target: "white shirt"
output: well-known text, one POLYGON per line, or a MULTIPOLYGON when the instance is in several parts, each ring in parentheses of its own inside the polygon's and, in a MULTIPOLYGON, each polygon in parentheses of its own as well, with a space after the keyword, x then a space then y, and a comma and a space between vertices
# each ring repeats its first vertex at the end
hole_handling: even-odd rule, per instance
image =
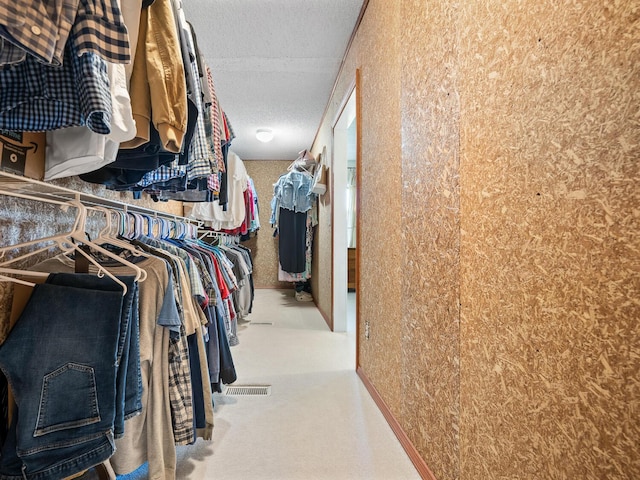
POLYGON ((196 203, 193 208, 189 217, 211 223, 211 227, 215 230, 220 230, 224 229, 231 230, 240 227, 245 218, 246 212, 244 198, 244 193, 248 186, 248 175, 243 162, 234 152, 230 151, 227 158, 228 196, 227 210, 224 211, 218 201, 196 203))
POLYGON ((44 180, 47 181, 59 178, 83 174, 96 170, 115 161, 120 143, 129 140, 135 136, 136 131, 132 113, 131 104, 124 65, 107 63, 112 103, 111 134, 103 135, 93 132, 86 127, 73 127, 46 132, 45 171, 44 180))

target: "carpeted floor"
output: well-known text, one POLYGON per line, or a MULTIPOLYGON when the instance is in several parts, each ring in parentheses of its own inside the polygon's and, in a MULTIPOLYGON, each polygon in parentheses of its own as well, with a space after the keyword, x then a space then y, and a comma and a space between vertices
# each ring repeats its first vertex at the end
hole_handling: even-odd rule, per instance
MULTIPOLYGON (((313 303, 296 302, 290 290, 265 290, 256 290, 253 313, 249 316, 250 322, 239 326, 240 344, 231 348, 239 380, 233 386, 258 385, 271 385, 271 394, 267 396, 235 396, 215 394, 215 424, 213 441, 206 442, 200 439, 192 446, 178 448, 177 480, 411 480, 420 478, 389 426, 355 373, 355 334, 352 326, 347 333, 332 333, 313 303)), ((147 470, 141 470, 126 476, 118 476, 118 480, 143 480, 147 478, 147 470)), ((351 304, 350 315, 354 315, 351 304)))

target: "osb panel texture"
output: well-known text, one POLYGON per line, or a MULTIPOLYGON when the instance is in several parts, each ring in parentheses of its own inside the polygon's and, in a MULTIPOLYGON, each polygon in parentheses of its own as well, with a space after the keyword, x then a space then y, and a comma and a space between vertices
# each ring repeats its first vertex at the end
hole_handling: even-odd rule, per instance
POLYGON ((462 280, 461 359, 461 479, 640 479, 640 348, 640 263, 640 128, 640 4, 636 1, 585 2, 573 1, 516 0, 512 1, 461 2, 460 36, 462 280))
POLYGON ((269 223, 271 212, 270 203, 273 197, 273 186, 281 175, 287 172, 287 168, 292 161, 269 161, 261 160, 257 161, 245 160, 244 163, 249 175, 253 180, 258 195, 259 207, 260 229, 256 237, 246 244, 252 251, 252 256, 254 263, 253 279, 255 288, 291 288, 291 283, 278 281, 278 239, 273 237, 273 229, 269 223))
POLYGON ((360 216, 358 248, 360 252, 359 306, 360 364, 395 416, 401 418, 403 395, 402 387, 402 291, 401 206, 400 67, 400 8, 385 1, 370 2, 359 30, 357 60, 361 73, 361 121, 360 216), (365 322, 369 323, 370 339, 365 338, 365 322))
MULTIPOLYGON (((404 430, 423 456, 449 475, 457 449, 455 423, 457 404, 450 404, 457 391, 446 384, 455 374, 456 354, 447 355, 453 345, 457 345, 455 307, 452 326, 445 323, 451 318, 450 312, 428 325, 420 289, 424 284, 425 274, 409 275, 405 269, 413 254, 412 273, 429 264, 433 256, 426 259, 421 250, 424 242, 423 218, 424 200, 420 201, 420 191, 415 189, 409 203, 417 209, 409 213, 404 205, 403 180, 426 191, 426 187, 418 187, 425 177, 421 166, 424 156, 419 143, 411 149, 419 154, 414 160, 401 153, 404 140, 401 116, 407 115, 406 124, 412 142, 421 142, 420 134, 443 127, 447 130, 436 143, 447 147, 449 156, 439 153, 432 169, 440 175, 429 183, 433 195, 442 194, 439 189, 445 184, 449 193, 445 204, 456 207, 453 212, 441 213, 435 222, 444 221, 450 236, 455 226, 457 207, 457 176, 454 170, 457 159, 455 145, 451 145, 452 123, 432 124, 427 131, 421 123, 425 118, 419 105, 408 105, 415 100, 425 101, 423 92, 413 92, 414 98, 402 96, 403 75, 413 76, 414 72, 403 70, 402 63, 409 54, 402 51, 408 46, 403 28, 411 28, 411 42, 421 41, 423 25, 410 19, 403 19, 403 7, 400 2, 370 0, 361 24, 347 57, 313 151, 320 151, 323 145, 331 145, 331 124, 355 77, 356 68, 360 69, 361 131, 360 233, 359 242, 360 264, 359 295, 359 364, 404 430), (365 325, 368 321, 370 328, 370 339, 365 338, 365 325), (415 218, 415 228, 406 239, 410 224, 415 218), (415 280, 421 283, 405 288, 415 280), (408 174, 403 173, 407 161, 408 174), (437 363, 427 364, 427 358, 437 363)), ((450 283, 444 283, 431 294, 442 294, 457 306, 456 287, 450 283), (446 291, 446 286, 452 286, 452 292, 446 291)), ((450 114, 451 100, 444 99, 441 106, 450 114)), ((410 5, 417 13, 424 16, 424 6, 410 5)), ((435 297, 431 302, 431 312, 435 312, 435 297)), ((423 51, 411 50, 412 54, 425 55, 423 51)), ((330 307, 330 289, 327 294, 330 307)), ((439 232, 432 232, 433 239, 439 232)))
MULTIPOLYGON (((75 217, 73 208, 65 212, 60 207, 44 203, 0 195, 0 246, 7 246, 70 231, 75 217)), ((133 200, 130 194, 109 191, 102 187, 83 182, 74 177, 51 182, 49 183, 78 191, 116 200, 178 215, 183 215, 182 204, 178 202, 153 202, 145 196, 142 200, 133 200)), ((8 322, 12 300, 13 284, 0 281, 0 341, 5 339, 8 328, 8 322)), ((22 263, 12 264, 10 268, 25 268, 60 252, 53 249, 51 253, 45 253, 23 260, 22 263)), ((105 223, 98 217, 88 217, 87 226, 90 235, 94 238, 105 223)), ((26 247, 18 252, 9 252, 5 254, 7 258, 15 257, 29 251, 26 247)))
POLYGON ((401 31, 402 57, 402 245, 403 260, 402 345, 403 397, 401 423, 410 439, 438 479, 459 479, 459 281, 460 196, 459 191, 459 102, 456 82, 457 36, 454 27, 459 8, 455 2, 404 0, 401 31))
MULTIPOLYGON (((358 361, 392 410, 399 418, 402 393, 400 389, 401 341, 401 306, 402 298, 401 253, 399 248, 388 248, 400 245, 401 197, 400 160, 400 57, 398 41, 400 7, 390 2, 370 0, 366 13, 346 58, 312 150, 316 157, 326 145, 328 157, 332 157, 332 125, 355 79, 357 67, 361 73, 361 88, 360 97, 362 106, 361 182, 359 189, 361 206, 359 247, 361 264, 359 285, 360 357, 358 361), (364 338, 364 325, 368 320, 371 333, 369 341, 364 338)), ((320 203, 320 221, 317 233, 319 265, 332 265, 331 194, 330 188, 320 203)), ((325 314, 331 314, 331 270, 327 267, 316 275, 318 287, 313 283, 315 297, 319 307, 325 314)))

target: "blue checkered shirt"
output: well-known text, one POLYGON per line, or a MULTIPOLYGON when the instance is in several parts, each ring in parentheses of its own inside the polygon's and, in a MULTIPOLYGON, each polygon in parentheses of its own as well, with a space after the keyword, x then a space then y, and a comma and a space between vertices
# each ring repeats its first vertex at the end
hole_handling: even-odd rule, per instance
POLYGON ((187 170, 187 165, 178 165, 178 160, 174 160, 170 165, 162 166, 144 175, 141 181, 137 185, 144 187, 148 187, 154 184, 163 183, 175 178, 185 177, 187 170))
POLYGON ((63 67, 54 67, 40 63, 29 54, 25 61, 9 68, 0 70, 0 128, 11 130, 28 131, 44 131, 73 126, 86 126, 93 131, 100 134, 109 134, 112 111, 111 96, 106 62, 96 54, 89 53, 79 56, 72 31, 65 53, 63 67))

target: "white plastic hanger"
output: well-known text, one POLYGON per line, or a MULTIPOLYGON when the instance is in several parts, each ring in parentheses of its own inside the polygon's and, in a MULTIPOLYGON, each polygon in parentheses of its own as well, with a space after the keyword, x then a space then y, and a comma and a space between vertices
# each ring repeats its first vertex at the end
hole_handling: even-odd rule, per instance
POLYGON ((112 219, 112 215, 118 215, 119 212, 108 209, 104 207, 90 207, 105 214, 106 226, 99 232, 98 237, 93 240, 94 243, 101 244, 106 243, 130 251, 135 256, 142 256, 148 258, 151 256, 130 243, 117 238, 117 232, 113 232, 112 219))
POLYGON ((31 282, 30 282, 17 278, 5 276, 0 274, 0 281, 4 281, 11 282, 28 286, 32 287, 36 285, 35 284, 31 282))
POLYGON ((6 281, 24 285, 32 287, 36 285, 35 283, 19 278, 12 277, 2 274, 20 275, 32 277, 43 278, 47 278, 49 275, 49 273, 33 271, 28 271, 12 269, 8 268, 0 267, 0 281, 6 281))
MULTIPOLYGON (((85 227, 87 215, 87 208, 77 199, 68 202, 68 205, 77 208, 77 213, 74 225, 71 231, 66 233, 47 237, 0 248, 0 259, 6 251, 23 248, 42 243, 52 242, 66 253, 74 252, 83 256, 92 264, 98 268, 98 276, 106 275, 118 284, 123 288, 123 295, 127 293, 127 288, 125 284, 81 248, 80 244, 86 245, 91 249, 104 255, 135 271, 135 280, 141 282, 146 278, 146 272, 133 264, 92 242, 86 239, 85 231, 85 227)), ((49 249, 52 245, 0 263, 1 267, 29 257, 49 249)), ((24 275, 33 275, 33 271, 25 271, 15 270, 11 272, 6 269, 2 269, 1 273, 20 273, 24 275)))

